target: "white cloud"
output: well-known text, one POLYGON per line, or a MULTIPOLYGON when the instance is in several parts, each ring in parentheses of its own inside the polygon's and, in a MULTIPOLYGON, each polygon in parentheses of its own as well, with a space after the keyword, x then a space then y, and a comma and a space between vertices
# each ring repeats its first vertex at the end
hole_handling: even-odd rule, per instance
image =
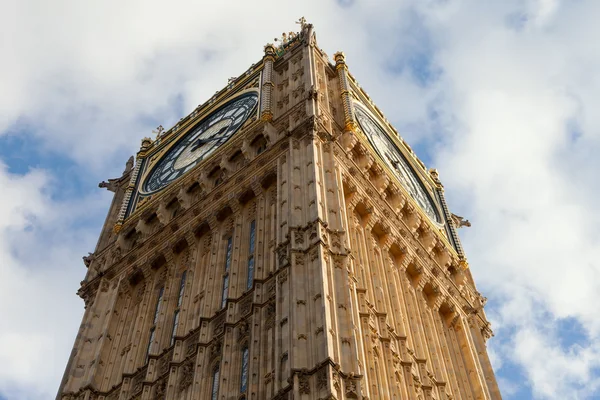
MULTIPOLYGON (((598 319, 600 213, 596 209, 600 138, 600 54, 594 41, 600 34, 599 3, 590 1, 514 0, 505 2, 449 1, 356 2, 345 8, 322 2, 216 2, 208 8, 196 2, 105 2, 92 4, 64 1, 49 5, 43 2, 9 2, 0 16, 0 51, 4 73, 0 75, 0 134, 15 134, 23 126, 42 148, 76 161, 82 179, 96 184, 98 172, 119 174, 123 160, 158 123, 169 126, 262 56, 262 46, 283 31, 296 29, 292 22, 303 14, 315 25, 320 46, 330 53, 344 49, 352 73, 408 141, 429 145, 454 210, 472 220, 474 226, 462 233, 476 282, 495 308, 488 310, 498 335, 490 341, 497 370, 518 363, 537 398, 596 395, 600 323, 598 319), (589 341, 565 345, 559 323, 567 317, 580 324, 589 341), (434 73, 426 83, 414 79, 426 64, 434 73)), ((58 188, 52 171, 34 171, 16 177, 3 168, 0 172, 0 272, 1 344, 8 340, 28 342, 27 349, 17 354, 14 347, 0 349, 0 392, 30 387, 27 397, 48 398, 57 386, 83 309, 74 293, 85 272, 79 257, 92 248, 99 229, 77 222, 89 205, 96 212, 109 206, 108 195, 86 193, 59 201, 51 195, 58 188), (46 348, 44 361, 36 349, 46 348)), ((516 393, 522 383, 501 380, 506 397, 516 393)))
POLYGON ((54 395, 73 342, 83 310, 83 301, 77 299, 75 292, 85 270, 80 258, 85 249, 90 249, 93 244, 93 238, 90 232, 77 227, 75 221, 83 219, 85 214, 97 212, 99 205, 106 202, 105 196, 89 197, 72 204, 54 201, 50 194, 55 183, 48 174, 41 171, 32 171, 24 175, 15 175, 8 172, 4 164, 0 164, 0 277, 0 313, 2 321, 0 337, 0 392, 10 399, 36 398, 45 399, 54 395))

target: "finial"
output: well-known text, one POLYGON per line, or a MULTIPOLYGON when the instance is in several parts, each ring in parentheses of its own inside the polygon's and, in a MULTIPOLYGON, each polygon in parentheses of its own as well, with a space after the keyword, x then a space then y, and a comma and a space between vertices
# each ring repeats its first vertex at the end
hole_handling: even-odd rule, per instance
POLYGON ((275 56, 276 52, 274 44, 270 43, 269 43, 264 46, 264 50, 265 56, 275 56))
POLYGON ((334 54, 334 59, 336 63, 336 68, 344 68, 346 64, 345 55, 343 52, 339 51, 334 54))
POLYGON ((162 125, 159 125, 156 129, 156 130, 151 131, 156 135, 156 139, 157 139, 161 136, 164 129, 162 125))
POLYGON ((300 17, 298 21, 295 22, 295 23, 300 25, 302 29, 303 29, 309 25, 306 20, 304 16, 300 17))

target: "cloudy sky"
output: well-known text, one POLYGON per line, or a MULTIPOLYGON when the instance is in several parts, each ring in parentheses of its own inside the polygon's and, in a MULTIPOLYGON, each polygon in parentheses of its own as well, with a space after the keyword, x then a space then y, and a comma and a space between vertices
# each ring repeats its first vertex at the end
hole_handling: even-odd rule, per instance
POLYGON ((529 0, 257 1, 83 1, 0 0, 0 316, 0 399, 48 399, 54 397, 83 312, 83 301, 74 295, 86 271, 80 257, 93 249, 112 196, 96 186, 99 181, 119 176, 128 157, 139 148, 140 140, 159 124, 169 127, 262 57, 262 46, 284 31, 296 30, 295 20, 304 15, 316 28, 318 43, 328 54, 344 50, 351 72, 426 163, 439 169, 452 211, 471 220, 473 226, 460 232, 478 288, 489 300, 486 310, 497 335, 488 344, 504 399, 600 399, 600 214, 598 210, 600 161, 594 156, 600 147, 600 1, 529 0))

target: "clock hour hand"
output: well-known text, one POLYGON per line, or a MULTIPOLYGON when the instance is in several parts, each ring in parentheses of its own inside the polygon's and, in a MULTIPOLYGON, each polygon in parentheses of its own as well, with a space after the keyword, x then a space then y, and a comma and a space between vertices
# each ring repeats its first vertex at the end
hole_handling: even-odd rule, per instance
POLYGON ((192 152, 194 151, 206 143, 216 140, 220 140, 223 138, 219 136, 221 134, 228 129, 228 126, 226 126, 221 128, 218 132, 213 135, 213 137, 205 139, 197 139, 196 143, 192 146, 191 150, 192 152))

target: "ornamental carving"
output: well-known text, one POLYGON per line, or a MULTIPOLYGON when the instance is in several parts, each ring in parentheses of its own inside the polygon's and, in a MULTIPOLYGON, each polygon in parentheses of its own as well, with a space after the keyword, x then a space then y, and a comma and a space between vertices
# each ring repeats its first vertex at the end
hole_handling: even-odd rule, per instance
POLYGON ((154 393, 153 400, 165 400, 167 382, 164 378, 157 382, 157 384, 156 384, 154 393))
POLYGON ((252 305, 252 299, 251 295, 248 295, 240 301, 240 314, 243 316, 247 314, 251 311, 252 305))
POLYGON ((328 383, 328 374, 327 367, 325 367, 318 372, 317 377, 317 388, 320 389, 327 387, 328 383))
POLYGON ((219 316, 214 319, 213 324, 213 334, 216 336, 220 334, 224 331, 224 326, 226 315, 225 313, 221 313, 219 316))
POLYGON ((350 398, 356 398, 358 397, 358 393, 355 380, 350 379, 346 379, 345 383, 346 391, 346 396, 350 398))
POLYGON ((309 375, 305 374, 300 374, 299 377, 299 392, 301 395, 304 394, 310 394, 310 388, 309 375))
POLYGON ((190 359, 183 364, 181 368, 179 387, 180 392, 186 389, 192 384, 194 375, 194 365, 193 360, 190 359))
POLYGON ((222 348, 222 344, 220 341, 216 341, 210 348, 210 353, 209 357, 211 361, 221 356, 222 348))

